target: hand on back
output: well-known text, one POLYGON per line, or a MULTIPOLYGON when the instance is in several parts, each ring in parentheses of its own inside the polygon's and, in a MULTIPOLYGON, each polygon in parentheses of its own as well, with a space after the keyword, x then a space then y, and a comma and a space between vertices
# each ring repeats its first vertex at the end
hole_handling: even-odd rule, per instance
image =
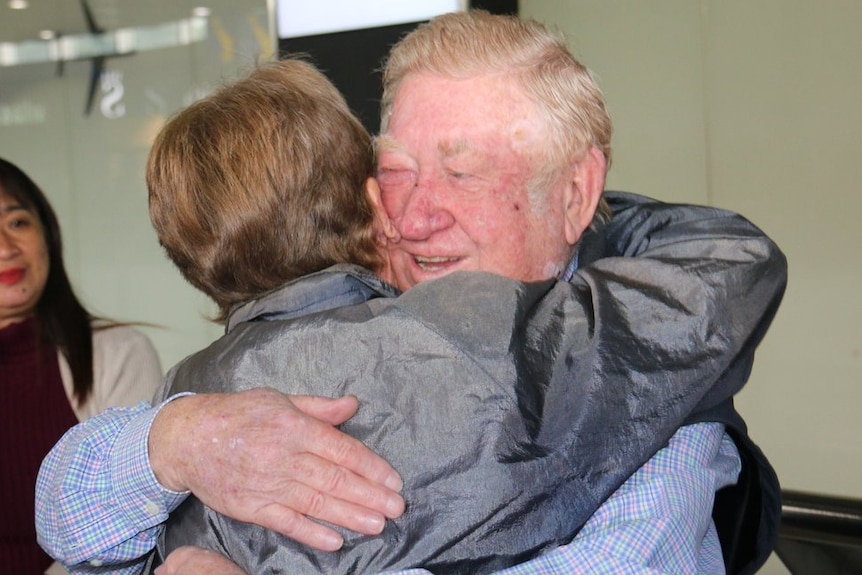
POLYGON ((360 443, 335 428, 355 414, 359 402, 353 397, 334 399, 285 395, 271 389, 256 389, 232 394, 204 394, 180 398, 166 405, 155 420, 149 438, 150 461, 157 478, 164 487, 177 491, 190 491, 209 507, 229 517, 275 530, 297 541, 322 550, 337 550, 343 541, 338 533, 310 519, 319 519, 360 533, 372 535, 382 531, 386 518, 397 518, 404 511, 404 501, 397 492, 401 487, 400 477, 387 463, 360 443))

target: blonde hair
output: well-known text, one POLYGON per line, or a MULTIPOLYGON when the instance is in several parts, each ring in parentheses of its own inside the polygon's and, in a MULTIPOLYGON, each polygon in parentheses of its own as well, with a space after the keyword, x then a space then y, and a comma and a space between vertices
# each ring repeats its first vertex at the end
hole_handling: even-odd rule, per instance
POLYGON ((150 216, 160 242, 186 279, 216 302, 220 311, 217 321, 225 321, 232 307, 299 277, 338 263, 354 263, 376 270, 383 262, 373 231, 373 213, 364 189, 365 180, 373 174, 374 162, 370 135, 352 114, 338 90, 310 64, 294 59, 261 64, 244 78, 224 86, 171 117, 155 139, 147 164, 150 216))
MULTIPOLYGON (((472 10, 441 15, 419 26, 401 40, 390 52, 383 71, 383 94, 381 108, 381 133, 386 132, 395 97, 403 80, 412 73, 428 73, 456 78, 467 78, 480 75, 504 73, 519 85, 531 99, 545 118, 550 141, 539 158, 544 165, 538 168, 536 178, 540 182, 558 168, 596 147, 602 152, 610 166, 612 125, 603 96, 591 72, 570 54, 562 36, 533 20, 523 20, 513 16, 493 15, 481 10, 472 10)), ((602 200, 599 213, 601 218, 609 215, 609 208, 602 200)))

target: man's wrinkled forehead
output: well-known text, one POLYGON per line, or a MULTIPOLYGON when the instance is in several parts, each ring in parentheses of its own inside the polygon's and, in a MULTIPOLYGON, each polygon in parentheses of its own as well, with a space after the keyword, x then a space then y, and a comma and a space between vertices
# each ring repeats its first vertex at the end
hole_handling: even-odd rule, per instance
MULTIPOLYGON (((472 150, 469 144, 466 140, 460 139, 452 141, 444 141, 438 142, 436 146, 438 155, 443 158, 451 157, 464 154, 472 150)), ((394 138, 386 134, 378 135, 374 140, 374 145, 377 156, 384 153, 401 154, 408 154, 407 149, 394 138)))

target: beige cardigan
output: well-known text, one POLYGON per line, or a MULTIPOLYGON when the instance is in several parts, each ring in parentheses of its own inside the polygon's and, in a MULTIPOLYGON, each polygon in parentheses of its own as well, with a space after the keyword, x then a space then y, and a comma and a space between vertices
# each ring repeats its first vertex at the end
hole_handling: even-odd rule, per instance
POLYGON ((93 324, 93 370, 94 384, 92 394, 84 405, 78 407, 73 397, 72 377, 70 369, 63 355, 59 354, 60 373, 67 395, 80 422, 110 407, 132 406, 142 401, 151 401, 156 390, 161 385, 163 376, 159 359, 151 342, 144 334, 128 326, 100 328, 100 324, 93 324))
MULTIPOLYGON (((150 402, 162 381, 163 375, 159 359, 151 342, 144 334, 128 326, 122 326, 99 329, 99 324, 94 324, 93 341, 93 368, 94 384, 92 394, 84 405, 78 406, 74 399, 71 372, 65 357, 60 353, 59 358, 60 373, 66 393, 78 419, 82 421, 110 407, 132 406, 142 401, 150 402)), ((66 575, 67 571, 59 563, 55 563, 46 571, 46 575, 66 575)))

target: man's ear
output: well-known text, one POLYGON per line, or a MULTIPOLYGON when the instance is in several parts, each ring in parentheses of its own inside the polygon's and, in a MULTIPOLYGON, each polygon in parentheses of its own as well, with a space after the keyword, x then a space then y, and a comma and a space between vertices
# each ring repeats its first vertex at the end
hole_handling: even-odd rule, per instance
POLYGON ((375 178, 371 177, 366 180, 364 187, 368 200, 374 213, 374 227, 382 246, 386 245, 388 241, 399 241, 400 235, 383 207, 380 188, 375 178))
POLYGON ((575 245, 592 222, 604 188, 607 163, 605 156, 598 148, 592 147, 574 166, 570 181, 564 196, 565 237, 568 245, 575 245))

